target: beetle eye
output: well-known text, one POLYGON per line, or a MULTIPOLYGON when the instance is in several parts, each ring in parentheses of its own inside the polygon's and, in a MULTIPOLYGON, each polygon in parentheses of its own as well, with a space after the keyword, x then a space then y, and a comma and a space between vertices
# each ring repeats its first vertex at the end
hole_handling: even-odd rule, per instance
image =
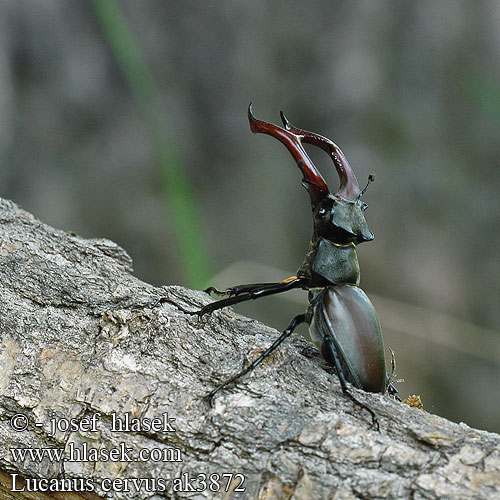
POLYGON ((361 210, 364 212, 368 207, 368 205, 366 203, 362 202, 361 206, 361 210))
POLYGON ((324 216, 326 213, 326 209, 322 207, 322 209, 321 207, 318 211, 318 215, 320 216, 324 216))

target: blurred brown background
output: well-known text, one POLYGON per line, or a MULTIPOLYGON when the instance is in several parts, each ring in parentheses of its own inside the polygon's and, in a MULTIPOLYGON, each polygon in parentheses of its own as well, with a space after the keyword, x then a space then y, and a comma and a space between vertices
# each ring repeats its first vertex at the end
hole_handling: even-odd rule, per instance
MULTIPOLYGON (((500 431, 500 194, 500 6, 498 2, 379 0, 291 2, 238 1, 190 2, 153 0, 108 2, 20 0, 0 3, 0 192, 51 225, 89 237, 106 237, 122 245, 133 257, 137 276, 150 283, 201 286, 207 282, 223 287, 245 282, 279 280, 295 273, 305 254, 312 228, 308 196, 300 184, 301 175, 286 149, 272 138, 250 134, 246 114, 248 103, 253 100, 255 116, 278 124, 281 108, 294 125, 329 136, 343 149, 362 186, 370 172, 377 178, 363 199, 370 205, 366 215, 376 240, 359 247, 362 284, 379 311, 387 345, 397 352, 400 395, 421 394, 427 410, 484 429, 500 431), (198 271, 186 271, 185 261, 193 261, 198 271), (179 244, 182 238, 196 248, 189 250, 179 244), (175 180, 175 170, 185 177, 175 180)), ((299 292, 237 308, 281 330, 306 305, 306 294, 299 292)), ((311 153, 334 190, 338 180, 326 156, 311 153)))

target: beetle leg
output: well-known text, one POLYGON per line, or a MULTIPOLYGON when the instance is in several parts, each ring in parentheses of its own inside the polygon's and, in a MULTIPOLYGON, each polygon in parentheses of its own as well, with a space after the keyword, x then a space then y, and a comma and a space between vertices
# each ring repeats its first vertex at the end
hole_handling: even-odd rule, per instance
POLYGON ((284 340, 289 337, 297 326, 302 323, 310 323, 310 314, 300 314, 293 318, 288 326, 276 341, 246 368, 222 384, 218 386, 207 395, 211 406, 213 406, 213 398, 221 389, 233 383, 241 377, 253 370, 266 358, 275 350, 279 347, 284 340))
POLYGON ((395 352, 390 348, 391 354, 391 373, 386 375, 386 389, 385 393, 394 398, 398 401, 402 401, 400 397, 397 389, 394 384, 394 382, 400 382, 405 381, 401 379, 397 380, 396 377, 396 363, 395 352))
POLYGON ((330 351, 341 386, 343 393, 347 396, 356 404, 364 409, 369 412, 372 418, 372 422, 371 427, 378 431, 380 430, 379 421, 377 413, 367 405, 356 398, 351 392, 347 385, 347 383, 336 347, 334 341, 328 334, 324 340, 325 344, 330 351))
POLYGON ((278 294, 296 288, 303 286, 307 278, 292 277, 294 278, 275 283, 240 285, 228 289, 229 297, 206 305, 200 309, 195 311, 189 311, 178 305, 168 298, 163 297, 156 300, 152 307, 154 307, 161 303, 167 302, 176 305, 176 307, 186 314, 197 315, 201 318, 204 314, 210 314, 215 311, 231 305, 269 295, 278 294))
POLYGON ((206 293, 214 293, 221 296, 226 295, 231 297, 240 295, 244 293, 257 293, 262 290, 267 289, 272 289, 284 284, 287 284, 293 281, 297 280, 297 276, 293 276, 280 282, 260 283, 238 285, 230 287, 223 291, 221 291, 214 287, 209 287, 203 291, 206 293))
POLYGON ((227 296, 231 297, 240 295, 244 293, 250 293, 262 289, 274 288, 282 282, 273 282, 275 283, 255 284, 249 284, 237 285, 230 287, 223 291, 218 290, 214 287, 209 287, 203 291, 208 294, 213 293, 220 296, 227 296))
POLYGON ((197 312, 200 317, 205 314, 209 314, 224 307, 242 302, 256 299, 261 297, 281 293, 296 288, 301 287, 304 283, 305 279, 296 277, 291 280, 286 280, 276 283, 261 284, 241 285, 230 288, 231 292, 230 297, 206 305, 197 312))
POLYGON ((231 295, 231 289, 227 289, 223 291, 217 289, 217 288, 210 286, 203 290, 203 291, 209 295, 212 293, 213 293, 220 296, 226 296, 231 295))

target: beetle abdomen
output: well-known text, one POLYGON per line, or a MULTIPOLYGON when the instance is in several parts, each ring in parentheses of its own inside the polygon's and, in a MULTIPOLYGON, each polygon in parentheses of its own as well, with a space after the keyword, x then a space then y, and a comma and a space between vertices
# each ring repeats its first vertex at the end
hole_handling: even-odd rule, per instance
POLYGON ((376 311, 365 293, 357 286, 342 285, 324 288, 315 299, 323 302, 322 307, 314 307, 310 331, 312 339, 321 350, 326 359, 331 363, 331 357, 329 349, 322 347, 328 335, 333 341, 344 370, 346 379, 357 387, 370 392, 381 392, 385 391, 386 377, 384 350, 381 328, 376 311))

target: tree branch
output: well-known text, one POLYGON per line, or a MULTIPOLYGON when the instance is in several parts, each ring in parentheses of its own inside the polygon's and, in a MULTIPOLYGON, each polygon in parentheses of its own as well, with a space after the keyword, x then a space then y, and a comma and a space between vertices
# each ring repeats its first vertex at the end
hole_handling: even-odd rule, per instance
POLYGON ((115 499, 170 498, 230 498, 224 489, 237 490, 243 477, 244 492, 233 492, 231 498, 289 499, 444 498, 492 498, 500 496, 500 437, 417 410, 380 395, 356 391, 357 397, 369 404, 380 416, 381 432, 369 431, 370 417, 342 395, 338 380, 313 348, 297 334, 242 382, 220 392, 212 409, 204 396, 264 350, 280 333, 253 320, 237 315, 229 308, 214 313, 205 321, 183 314, 171 302, 152 308, 155 298, 166 295, 170 301, 195 309, 211 300, 206 294, 174 286, 157 289, 131 276, 131 258, 115 244, 105 239, 88 240, 50 228, 8 201, 0 200, 0 327, 1 331, 0 412, 0 498, 34 498, 29 488, 39 488, 35 498, 111 498, 115 499), (66 462, 48 454, 49 450, 65 450, 66 462), (41 460, 29 456, 28 448, 45 454, 41 460), (198 492, 178 491, 183 486, 204 489, 198 492), (54 488, 69 488, 74 491, 54 493, 54 488))

